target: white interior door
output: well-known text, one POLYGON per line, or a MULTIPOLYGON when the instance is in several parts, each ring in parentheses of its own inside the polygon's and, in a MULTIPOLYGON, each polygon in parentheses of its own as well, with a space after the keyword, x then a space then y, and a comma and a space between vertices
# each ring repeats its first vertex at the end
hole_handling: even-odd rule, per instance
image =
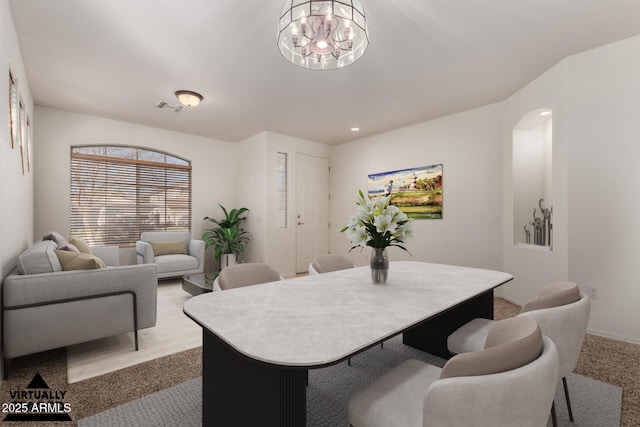
POLYGON ((297 210, 296 222, 297 226, 296 237, 297 250, 296 263, 296 273, 307 272, 309 264, 315 256, 328 253, 329 223, 329 159, 303 154, 298 154, 296 159, 296 198, 297 210))

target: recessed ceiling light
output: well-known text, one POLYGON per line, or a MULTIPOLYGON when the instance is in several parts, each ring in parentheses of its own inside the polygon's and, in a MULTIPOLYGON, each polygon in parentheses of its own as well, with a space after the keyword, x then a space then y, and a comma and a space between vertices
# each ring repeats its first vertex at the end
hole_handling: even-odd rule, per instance
POLYGON ((551 115, 551 111, 547 110, 546 110, 539 112, 539 115, 542 116, 547 116, 551 115))
POLYGON ((359 127, 353 127, 350 129, 352 132, 356 132, 360 131, 360 128, 359 127))

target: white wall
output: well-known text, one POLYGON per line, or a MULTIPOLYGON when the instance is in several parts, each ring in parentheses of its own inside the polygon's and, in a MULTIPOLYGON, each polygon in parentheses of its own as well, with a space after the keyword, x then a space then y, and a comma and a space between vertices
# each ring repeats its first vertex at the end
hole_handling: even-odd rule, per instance
MULTIPOLYGON (((35 182, 35 237, 43 236, 53 229, 68 236, 70 228, 70 183, 69 179, 70 147, 74 145, 128 145, 160 150, 190 160, 192 167, 192 235, 199 239, 204 229, 209 227, 209 223, 202 220, 206 216, 219 216, 221 212, 218 203, 228 206, 236 204, 234 177, 236 172, 237 148, 233 143, 169 131, 118 121, 38 106, 35 111, 35 182)), ((131 250, 122 254, 124 263, 136 262, 131 250)), ((158 114, 168 113, 158 110, 158 114)))
MULTIPOLYGON (((7 109, 9 72, 7 67, 10 62, 16 75, 20 92, 30 118, 32 127, 34 122, 32 98, 28 82, 7 0, 0 0, 0 98, 2 102, 0 110, 0 176, 0 237, 2 241, 0 248, 0 280, 4 279, 16 266, 18 257, 28 246, 33 241, 34 181, 33 164, 30 172, 22 173, 21 160, 21 155, 19 147, 11 148, 10 132, 7 125, 9 121, 9 114, 7 109)), ((31 149, 31 159, 36 157, 31 149)))
POLYGON ((640 275, 638 269, 640 246, 636 240, 640 233, 640 198, 637 193, 640 182, 640 35, 607 46, 570 57, 568 63, 570 78, 568 82, 568 120, 570 135, 568 171, 569 189, 568 197, 570 213, 569 230, 569 277, 584 289, 595 288, 600 297, 592 302, 590 330, 640 343, 640 275))
POLYGON ((514 282, 503 289, 506 298, 520 304, 536 295, 543 286, 558 280, 571 280, 577 282, 583 292, 590 294, 595 290, 598 299, 593 299, 588 331, 640 343, 640 310, 636 309, 640 296, 640 288, 636 265, 640 255, 640 250, 633 237, 640 234, 640 199, 636 196, 640 173, 637 163, 640 153, 637 124, 640 113, 640 35, 632 38, 567 58, 519 91, 505 102, 504 151, 505 172, 512 169, 511 132, 520 118, 533 109, 546 108, 553 110, 553 156, 552 179, 554 238, 553 252, 543 252, 513 247, 513 182, 511 174, 505 174, 503 185, 504 197, 504 269, 516 276, 514 282))
POLYGON ((563 61, 517 92, 504 102, 503 129, 503 149, 502 156, 505 172, 502 185, 503 193, 503 269, 514 276, 514 280, 503 287, 503 297, 520 305, 536 296, 542 287, 553 282, 568 279, 567 264, 567 223, 566 144, 566 105, 565 101, 566 61, 563 61), (545 196, 545 207, 553 206, 553 252, 515 246, 514 230, 522 230, 522 225, 514 223, 514 187, 518 183, 514 176, 513 130, 518 127, 524 117, 540 109, 553 110, 552 135, 552 161, 551 172, 546 174, 551 176, 552 188, 546 185, 540 187, 552 197, 545 196))
POLYGON ((248 233, 250 241, 241 257, 242 260, 249 262, 265 262, 267 247, 267 234, 266 230, 267 214, 266 208, 267 202, 266 166, 267 132, 262 132, 238 143, 238 160, 234 183, 228 183, 236 188, 236 205, 226 208, 238 208, 245 207, 249 209, 243 226, 248 233))
POLYGON ((3 101, 0 110, 0 121, 3 125, 0 128, 0 199, 2 207, 0 211, 0 235, 4 244, 0 245, 0 278, 4 278, 16 265, 17 257, 33 240, 33 204, 34 184, 33 161, 37 156, 30 149, 31 165, 31 171, 27 171, 26 158, 23 175, 20 148, 16 140, 15 147, 11 149, 11 137, 7 124, 9 120, 9 114, 7 109, 9 72, 8 64, 11 63, 18 82, 18 88, 31 121, 31 133, 30 138, 33 148, 33 131, 34 119, 32 98, 7 0, 0 0, 0 59, 0 97, 3 101))
MULTIPOLYGON (((368 174, 387 171, 443 163, 443 220, 416 220, 414 225, 416 238, 408 241, 407 246, 413 257, 396 248, 388 250, 390 260, 407 259, 497 269, 502 269, 501 226, 502 194, 502 130, 500 125, 502 106, 498 103, 371 137, 333 147, 331 153, 331 196, 330 213, 331 223, 330 248, 332 253, 347 254, 351 243, 340 230, 355 212, 355 203, 359 189, 366 191, 368 174)), ((359 265, 365 265, 370 255, 369 251, 353 250, 349 256, 359 265)))

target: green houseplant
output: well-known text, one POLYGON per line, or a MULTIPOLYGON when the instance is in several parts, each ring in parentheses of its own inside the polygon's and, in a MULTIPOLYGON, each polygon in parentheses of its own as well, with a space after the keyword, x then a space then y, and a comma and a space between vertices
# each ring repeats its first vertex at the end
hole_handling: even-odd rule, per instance
POLYGON ((204 220, 210 221, 216 225, 217 227, 205 231, 202 236, 206 247, 213 246, 215 259, 220 261, 220 267, 221 269, 229 265, 235 264, 238 256, 244 251, 246 244, 250 242, 246 232, 240 225, 247 218, 241 215, 250 210, 244 207, 237 209, 232 209, 228 211, 220 204, 219 204, 224 214, 224 219, 220 220, 210 217, 205 217, 204 220))

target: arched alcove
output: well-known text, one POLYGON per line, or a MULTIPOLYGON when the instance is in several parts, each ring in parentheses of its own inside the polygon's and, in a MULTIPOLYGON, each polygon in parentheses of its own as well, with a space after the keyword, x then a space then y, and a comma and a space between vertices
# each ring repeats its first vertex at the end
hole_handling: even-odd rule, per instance
POLYGON ((552 110, 540 108, 530 112, 521 118, 513 130, 513 159, 512 166, 513 185, 514 245, 551 250, 553 245, 552 173, 552 141, 553 137, 552 116, 552 110))

